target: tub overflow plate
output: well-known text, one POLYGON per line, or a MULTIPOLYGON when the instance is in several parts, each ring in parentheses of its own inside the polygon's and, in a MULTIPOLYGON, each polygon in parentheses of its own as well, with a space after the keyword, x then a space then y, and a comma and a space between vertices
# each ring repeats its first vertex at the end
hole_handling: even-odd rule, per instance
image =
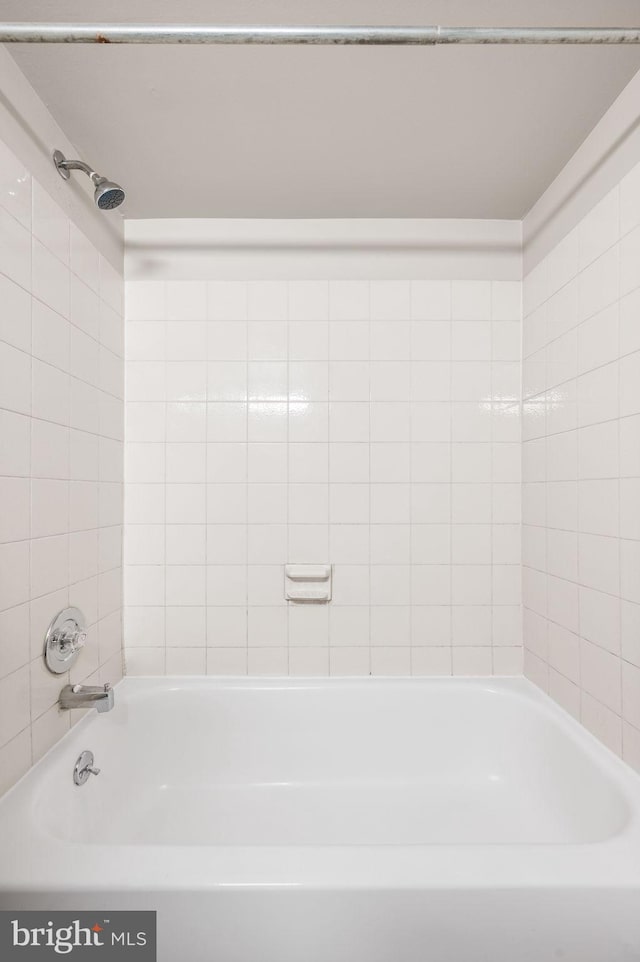
POLYGON ((91 775, 97 776, 100 772, 99 768, 94 767, 94 754, 89 750, 84 750, 76 761, 74 768, 73 775, 74 783, 78 786, 84 785, 91 775))

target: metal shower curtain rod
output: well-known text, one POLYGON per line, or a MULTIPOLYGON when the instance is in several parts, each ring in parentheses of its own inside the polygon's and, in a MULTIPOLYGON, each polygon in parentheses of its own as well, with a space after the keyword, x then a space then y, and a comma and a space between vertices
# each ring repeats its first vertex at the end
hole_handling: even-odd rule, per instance
POLYGON ((188 44, 263 44, 374 45, 501 44, 640 44, 640 28, 606 27, 570 27, 564 28, 512 27, 506 28, 423 26, 289 26, 160 24, 74 23, 0 23, 0 43, 188 44))

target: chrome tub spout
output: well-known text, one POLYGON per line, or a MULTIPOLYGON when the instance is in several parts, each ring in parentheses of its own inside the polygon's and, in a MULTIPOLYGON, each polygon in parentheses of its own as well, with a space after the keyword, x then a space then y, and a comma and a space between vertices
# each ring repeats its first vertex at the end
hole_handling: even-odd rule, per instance
POLYGON ((98 712, 108 712, 114 707, 114 693, 111 684, 107 683, 103 686, 66 685, 62 690, 59 699, 59 706, 63 709, 74 709, 95 707, 98 712))

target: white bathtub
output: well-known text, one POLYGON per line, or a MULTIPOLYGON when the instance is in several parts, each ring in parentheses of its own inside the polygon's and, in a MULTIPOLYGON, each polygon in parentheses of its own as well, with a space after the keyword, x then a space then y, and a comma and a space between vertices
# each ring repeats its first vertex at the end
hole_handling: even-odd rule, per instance
POLYGON ((0 803, 0 908, 94 909, 157 908, 160 962, 456 962, 628 962, 640 960, 640 779, 525 680, 233 680, 127 678, 116 688, 116 708, 109 714, 87 716, 0 803), (78 788, 72 782, 73 763, 84 748, 93 751, 102 773, 78 788))

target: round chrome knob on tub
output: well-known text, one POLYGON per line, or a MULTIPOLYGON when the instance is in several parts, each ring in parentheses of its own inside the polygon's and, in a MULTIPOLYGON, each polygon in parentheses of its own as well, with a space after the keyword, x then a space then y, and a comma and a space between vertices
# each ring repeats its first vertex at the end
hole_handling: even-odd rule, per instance
POLYGON ((100 769, 94 766, 94 754, 89 750, 84 750, 76 761, 73 773, 73 780, 75 785, 80 786, 85 784, 91 774, 95 776, 100 775, 100 769))

